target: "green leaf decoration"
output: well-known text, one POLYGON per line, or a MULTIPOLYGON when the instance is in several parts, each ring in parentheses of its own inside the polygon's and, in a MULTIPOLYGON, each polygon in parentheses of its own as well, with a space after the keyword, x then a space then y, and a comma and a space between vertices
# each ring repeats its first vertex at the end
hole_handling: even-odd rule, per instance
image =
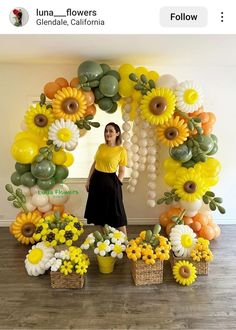
POLYGON ((7 200, 10 201, 12 201, 16 199, 16 197, 12 195, 8 196, 7 200))
POLYGON ((93 115, 87 115, 85 118, 86 121, 92 120, 94 117, 93 115))
POLYGON ((226 212, 225 208, 221 207, 223 206, 218 205, 218 209, 221 214, 225 214, 226 212))
POLYGON ((157 204, 159 205, 163 203, 164 203, 165 199, 164 198, 160 198, 162 199, 157 200, 157 204))
POLYGON ((143 74, 141 74, 140 78, 143 83, 146 84, 147 84, 148 81, 146 76, 143 74))
POLYGON ((100 127, 100 123, 98 122, 89 122, 90 125, 96 128, 100 127))
POLYGON ((202 198, 204 203, 207 204, 209 204, 209 199, 207 195, 204 195, 202 198))
POLYGON ((211 191, 208 191, 204 194, 210 197, 215 197, 215 193, 211 191))
POLYGON ((150 89, 155 89, 156 88, 155 83, 153 80, 149 80, 148 82, 150 89))
POLYGON ((214 202, 212 200, 209 204, 210 209, 213 211, 217 210, 216 209, 216 206, 214 202))
POLYGON ((83 123, 84 128, 87 130, 91 130, 91 126, 85 121, 83 123))
POLYGON ((139 80, 136 74, 135 73, 131 73, 129 76, 129 79, 135 82, 139 82, 137 81, 139 80))
POLYGON ((223 199, 219 197, 215 197, 214 200, 216 203, 222 203, 223 201, 223 199))
POLYGON ((14 193, 13 188, 11 184, 7 184, 6 183, 5 188, 9 193, 13 193, 13 191, 14 193))
POLYGON ((20 202, 15 200, 14 202, 13 200, 13 206, 17 208, 21 208, 21 203, 20 202))

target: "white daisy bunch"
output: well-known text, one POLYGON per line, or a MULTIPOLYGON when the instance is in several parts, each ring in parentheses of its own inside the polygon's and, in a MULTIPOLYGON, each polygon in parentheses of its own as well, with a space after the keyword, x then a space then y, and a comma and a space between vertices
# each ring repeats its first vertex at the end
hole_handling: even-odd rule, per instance
POLYGON ((69 250, 65 249, 67 250, 61 250, 63 251, 57 252, 55 254, 55 258, 61 259, 64 260, 69 260, 70 258, 70 254, 69 250))
POLYGON ((100 255, 100 256, 104 256, 108 254, 111 250, 111 245, 109 240, 104 240, 106 241, 100 241, 97 243, 97 247, 94 249, 94 253, 100 255))
POLYGON ((109 234, 109 238, 110 238, 112 243, 115 243, 120 244, 124 243, 127 239, 126 235, 122 232, 118 230, 116 230, 110 233, 109 234))
POLYGON ((49 269, 50 267, 51 271, 58 271, 60 267, 62 264, 62 259, 58 259, 55 257, 54 257, 50 259, 46 265, 47 269, 49 269))
POLYGON ((80 134, 78 127, 70 120, 58 119, 50 126, 48 134, 49 139, 53 141, 53 144, 57 146, 65 149, 69 151, 71 151, 75 149, 78 143, 78 141, 80 134))
POLYGON ((41 274, 44 274, 47 269, 47 265, 48 261, 54 256, 55 249, 51 246, 47 247, 44 242, 40 242, 33 246, 32 247, 29 251, 26 257, 25 262, 25 267, 28 274, 28 275, 33 276, 37 276, 41 274))
POLYGON ((180 83, 175 90, 176 100, 176 107, 180 110, 187 113, 191 113, 199 109, 203 104, 203 95, 201 87, 196 84, 195 82, 191 81, 185 81, 181 83, 180 83))
POLYGON ((169 238, 171 243, 171 246, 172 250, 176 257, 185 257, 183 258, 189 257, 192 250, 194 248, 197 241, 196 235, 191 228, 187 225, 175 225, 171 230, 169 238))
POLYGON ((81 249, 88 250, 90 247, 91 246, 94 244, 95 240, 95 238, 92 233, 90 234, 89 234, 81 246, 81 249))
POLYGON ((117 244, 112 244, 110 245, 111 249, 111 255, 113 258, 118 257, 116 258, 122 259, 123 257, 123 253, 126 249, 126 245, 125 244, 115 243, 117 244))

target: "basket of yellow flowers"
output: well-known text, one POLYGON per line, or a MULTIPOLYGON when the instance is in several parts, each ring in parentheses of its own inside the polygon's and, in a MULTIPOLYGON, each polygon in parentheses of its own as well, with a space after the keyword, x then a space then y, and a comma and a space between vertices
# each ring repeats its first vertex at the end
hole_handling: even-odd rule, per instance
POLYGON ((159 284, 163 282, 163 261, 169 259, 169 252, 171 248, 167 238, 159 234, 161 228, 160 225, 155 225, 153 231, 149 230, 141 232, 137 238, 130 240, 126 250, 127 256, 131 261, 131 272, 135 285, 159 284))

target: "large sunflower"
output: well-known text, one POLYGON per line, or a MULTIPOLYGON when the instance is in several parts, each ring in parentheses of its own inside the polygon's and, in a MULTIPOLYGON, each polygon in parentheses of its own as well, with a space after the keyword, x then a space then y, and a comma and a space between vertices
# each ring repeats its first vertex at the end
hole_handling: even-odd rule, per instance
POLYGON ((184 170, 181 175, 179 175, 175 182, 173 186, 176 190, 176 193, 181 199, 189 201, 194 201, 201 198, 209 188, 206 184, 205 180, 202 178, 200 174, 196 172, 193 168, 189 168, 184 170))
POLYGON ((25 117, 25 121, 26 125, 30 132, 39 136, 47 136, 48 130, 50 126, 54 121, 55 119, 51 110, 46 108, 46 105, 41 106, 38 102, 35 107, 30 105, 30 109, 26 112, 25 117))
POLYGON ((68 88, 62 88, 62 90, 58 90, 53 99, 52 104, 54 116, 57 118, 62 118, 66 120, 70 120, 74 122, 81 119, 85 113, 87 108, 86 98, 85 97, 81 90, 80 90, 76 88, 66 87, 68 88))
POLYGON ((41 215, 38 211, 34 211, 34 212, 25 213, 21 212, 17 217, 13 223, 11 224, 10 229, 11 232, 20 243, 28 245, 29 243, 33 244, 35 243, 35 239, 33 237, 36 227, 41 217, 41 215))
POLYGON ((183 142, 187 140, 187 138, 189 135, 189 131, 185 122, 185 121, 178 116, 177 115, 174 119, 173 117, 166 122, 162 125, 157 128, 157 136, 161 142, 169 147, 176 147, 183 143, 183 142))
POLYGON ((177 87, 175 91, 176 99, 176 107, 180 110, 187 113, 191 113, 199 109, 203 104, 203 95, 200 87, 192 81, 187 81, 180 83, 177 87))
POLYGON ((196 272, 196 267, 191 263, 187 261, 183 260, 184 261, 179 261, 174 265, 173 270, 173 275, 177 283, 181 284, 182 285, 187 285, 187 286, 191 285, 195 281, 197 277, 196 272))
POLYGON ((141 115, 143 119, 149 122, 154 125, 162 124, 169 120, 174 112, 176 100, 174 93, 170 89, 166 88, 156 88, 149 92, 142 99, 140 109, 141 107, 141 115))

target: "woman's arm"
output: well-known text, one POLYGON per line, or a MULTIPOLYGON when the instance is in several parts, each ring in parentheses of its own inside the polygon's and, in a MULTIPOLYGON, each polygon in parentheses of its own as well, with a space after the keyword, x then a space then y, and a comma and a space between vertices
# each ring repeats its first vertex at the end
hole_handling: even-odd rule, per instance
POLYGON ((90 169, 89 175, 87 181, 85 185, 85 187, 88 193, 89 189, 90 179, 94 171, 95 167, 95 161, 94 161, 90 169))
POLYGON ((123 181, 125 173, 125 166, 119 166, 118 173, 118 177, 121 182, 123 181))

